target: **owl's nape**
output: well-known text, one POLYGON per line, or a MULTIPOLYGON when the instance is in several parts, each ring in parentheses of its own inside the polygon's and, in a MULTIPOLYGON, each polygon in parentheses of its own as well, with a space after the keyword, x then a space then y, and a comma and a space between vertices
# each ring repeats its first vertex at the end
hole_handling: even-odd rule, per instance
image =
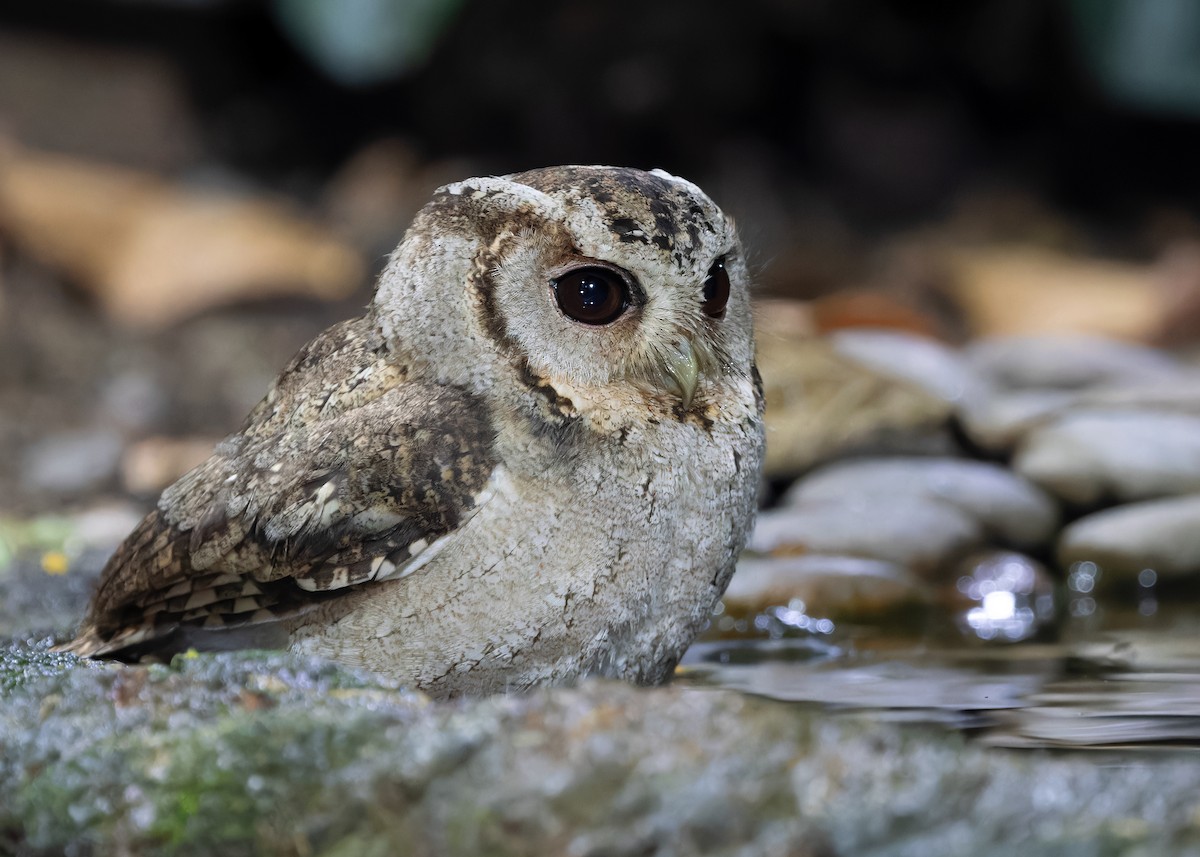
POLYGON ((440 697, 562 682, 595 673, 647 684, 666 680, 723 591, 752 522, 763 447, 761 391, 756 387, 747 277, 741 246, 729 220, 697 186, 664 173, 605 167, 558 167, 495 178, 472 179, 442 188, 421 212, 389 261, 367 314, 330 328, 299 352, 239 431, 219 445, 210 459, 174 484, 110 560, 79 636, 67 649, 89 656, 167 655, 174 645, 220 648, 270 642, 379 672, 440 697))

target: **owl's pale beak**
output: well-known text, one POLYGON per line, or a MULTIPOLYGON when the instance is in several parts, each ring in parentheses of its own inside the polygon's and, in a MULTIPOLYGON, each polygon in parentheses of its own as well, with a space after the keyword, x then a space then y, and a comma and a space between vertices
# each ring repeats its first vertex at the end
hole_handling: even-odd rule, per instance
POLYGON ((689 408, 697 386, 699 367, 696 355, 690 340, 682 337, 676 344, 674 348, 665 355, 662 367, 671 390, 680 396, 685 410, 689 408))

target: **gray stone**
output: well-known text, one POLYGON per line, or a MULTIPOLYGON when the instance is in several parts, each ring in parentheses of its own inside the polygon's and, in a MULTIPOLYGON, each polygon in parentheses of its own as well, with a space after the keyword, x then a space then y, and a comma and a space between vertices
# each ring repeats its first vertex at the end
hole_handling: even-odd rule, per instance
POLYGON ((69 531, 67 537, 70 546, 76 549, 93 550, 111 554, 148 512, 146 508, 123 502, 108 502, 89 507, 71 515, 67 520, 69 531))
POLYGON ((123 445, 122 437, 116 432, 104 428, 54 433, 35 444, 27 452, 22 471, 22 481, 30 490, 69 494, 80 493, 94 489, 115 477, 123 445))
POLYGON ((841 501, 859 497, 890 500, 900 507, 915 498, 949 503, 975 517, 991 535, 1008 544, 1030 548, 1046 543, 1058 529, 1058 509, 1049 496, 1025 479, 997 465, 973 460, 925 457, 863 458, 830 465, 798 481, 784 498, 785 504, 817 505, 830 501, 841 501))
POLYGON ((145 434, 167 422, 169 410, 168 396, 161 383, 148 371, 126 370, 107 381, 100 390, 100 412, 105 422, 132 433, 145 434))
POLYGON ((1136 577, 1143 569, 1152 569, 1159 577, 1194 575, 1200 572, 1200 496, 1191 495, 1125 505, 1088 515, 1065 528, 1060 538, 1058 549, 1059 562, 1066 567, 1077 562, 1093 562, 1101 569, 1103 577, 1115 575, 1125 578, 1136 577))
POLYGON ((1190 374, 1172 380, 1132 386, 1095 387, 1075 392, 1057 389, 1025 389, 1010 391, 983 388, 978 394, 967 397, 958 409, 960 423, 973 443, 985 449, 1000 452, 1012 449, 1031 431, 1073 412, 1099 411, 1114 412, 1142 412, 1147 411, 1200 415, 1200 377, 1190 374))
POLYGON ((957 351, 933 339, 889 330, 855 329, 836 332, 829 337, 835 351, 883 375, 907 381, 948 402, 956 403, 978 386, 978 382, 957 351))
POLYGON ((1018 443, 1027 432, 1068 408, 1076 399, 1076 395, 1067 391, 1038 389, 1009 392, 988 391, 966 398, 958 412, 960 422, 971 441, 981 448, 995 452, 1008 451, 1018 443))
POLYGON ((1170 356, 1150 347, 1093 336, 1046 335, 1004 337, 979 340, 965 349, 964 356, 967 365, 987 383, 1007 389, 1048 388, 1075 390, 1098 385, 1139 384, 1174 379, 1185 372, 1184 367, 1170 356))
POLYGON ((927 600, 925 588, 917 578, 901 566, 886 561, 843 556, 805 555, 804 556, 757 558, 748 556, 741 559, 724 597, 728 610, 737 613, 756 613, 774 605, 792 605, 814 616, 842 619, 878 617, 927 600))
POLYGON ((1132 500, 1200 491, 1200 415, 1110 411, 1073 413, 1029 433, 1016 452, 1013 465, 1018 472, 1070 503, 1089 505, 1105 499, 1132 500))
POLYGON ((364 675, 284 655, 221 656, 179 660, 174 668, 103 667, 23 649, 0 652, 0 685, 8 698, 0 713, 0 826, 24 854, 58 854, 98 843, 100 853, 173 854, 505 854, 766 853, 774 847, 804 855, 816 830, 796 816, 788 760, 806 742, 783 712, 768 713, 751 734, 741 728, 745 713, 763 707, 729 694, 677 689, 642 695, 633 687, 595 683, 579 692, 559 690, 440 706, 364 675))
POLYGON ((925 577, 932 575, 949 560, 982 543, 984 538, 983 528, 975 517, 949 504, 917 498, 900 502, 888 497, 863 497, 826 502, 798 504, 776 508, 760 514, 748 546, 751 551, 779 555, 824 554, 858 556, 887 560, 910 569, 925 577))
POLYGON ((1071 403, 1072 408, 1080 410, 1109 410, 1158 411, 1174 413, 1200 414, 1200 374, 1191 369, 1187 374, 1156 382, 1127 386, 1096 387, 1078 392, 1071 403))

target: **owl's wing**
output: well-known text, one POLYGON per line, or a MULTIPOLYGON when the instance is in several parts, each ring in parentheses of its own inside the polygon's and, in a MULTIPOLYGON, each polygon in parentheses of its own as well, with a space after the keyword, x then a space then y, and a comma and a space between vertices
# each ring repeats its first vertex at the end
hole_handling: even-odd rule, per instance
POLYGON ((254 426, 222 443, 212 457, 166 491, 155 510, 142 521, 107 564, 80 635, 65 648, 82 655, 116 654, 135 646, 141 649, 181 627, 220 628, 272 621, 300 612, 348 587, 402 576, 421 562, 420 553, 461 524, 483 502, 494 463, 490 421, 484 406, 470 394, 453 387, 403 382, 369 402, 299 429, 294 426, 270 436, 253 433, 254 426))

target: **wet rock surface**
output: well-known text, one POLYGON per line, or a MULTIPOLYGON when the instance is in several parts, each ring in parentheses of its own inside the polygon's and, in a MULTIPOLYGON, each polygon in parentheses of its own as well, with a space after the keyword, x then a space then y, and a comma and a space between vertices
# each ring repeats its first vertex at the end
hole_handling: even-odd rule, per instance
POLYGON ((1067 567, 1078 562, 1092 562, 1106 574, 1132 579, 1148 568, 1156 575, 1175 577, 1193 577, 1200 574, 1200 496, 1192 495, 1123 505, 1086 516, 1068 526, 1061 536, 1058 549, 1060 563, 1067 567))
POLYGON ((0 710, 0 837, 7 850, 33 855, 79 852, 158 854, 708 854, 1004 854, 1117 853, 1116 848, 1168 849, 1190 842, 1200 767, 1162 755, 1126 760, 1115 770, 1078 757, 998 754, 970 745, 954 734, 857 717, 830 717, 725 691, 691 687, 644 689, 597 681, 566 689, 437 705, 367 677, 319 663, 272 655, 203 656, 160 668, 97 666, 19 646, 0 654, 4 706, 0 710), (1130 824, 1153 813, 1154 824, 1130 824))
POLYGON ((732 612, 749 613, 766 610, 773 605, 787 605, 794 609, 807 609, 809 605, 822 616, 840 620, 875 618, 928 601, 928 590, 915 575, 896 563, 859 557, 811 555, 768 557, 743 557, 724 597, 724 603, 732 612))

